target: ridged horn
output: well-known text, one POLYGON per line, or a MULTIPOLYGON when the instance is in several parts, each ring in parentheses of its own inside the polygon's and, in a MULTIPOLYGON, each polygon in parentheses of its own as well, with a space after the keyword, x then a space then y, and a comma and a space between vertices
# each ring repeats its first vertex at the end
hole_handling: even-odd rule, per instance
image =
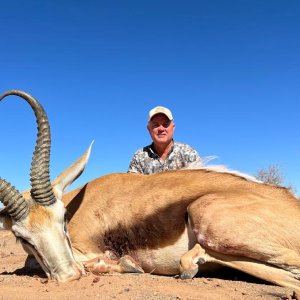
POLYGON ((27 202, 20 192, 13 186, 9 183, 3 179, 0 178, 0 200, 6 208, 8 212, 8 213, 15 222, 24 218, 28 215, 29 211, 29 206, 27 202))
POLYGON ((29 94, 22 91, 16 90, 10 90, 5 93, 0 97, 0 101, 5 97, 9 95, 13 95, 18 96, 22 98, 27 101, 33 110, 35 114, 37 123, 37 127, 38 131, 36 144, 32 159, 30 176, 31 186, 32 186, 31 193, 32 199, 39 204, 46 206, 50 205, 56 202, 56 199, 52 190, 49 172, 50 150, 51 143, 50 128, 47 116, 42 106, 34 97, 29 94))

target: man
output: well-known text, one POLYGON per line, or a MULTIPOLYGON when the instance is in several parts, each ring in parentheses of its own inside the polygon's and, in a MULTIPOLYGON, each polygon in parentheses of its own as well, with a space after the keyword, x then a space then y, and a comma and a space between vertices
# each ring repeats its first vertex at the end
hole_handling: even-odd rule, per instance
POLYGON ((173 136, 175 128, 173 117, 171 111, 167 108, 160 106, 158 106, 150 110, 148 120, 147 128, 152 140, 152 144, 143 148, 138 150, 133 156, 128 169, 128 173, 136 173, 149 174, 163 171, 180 169, 187 166, 192 163, 196 163, 197 165, 201 165, 202 161, 196 150, 195 150, 189 145, 177 142, 173 140, 173 136))

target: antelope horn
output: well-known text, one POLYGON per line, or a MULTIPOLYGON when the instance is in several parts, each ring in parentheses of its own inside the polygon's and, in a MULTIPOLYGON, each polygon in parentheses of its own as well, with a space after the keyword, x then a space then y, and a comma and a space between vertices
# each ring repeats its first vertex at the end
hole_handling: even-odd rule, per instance
POLYGON ((29 211, 29 205, 25 199, 19 191, 9 183, 4 180, 0 178, 0 200, 6 208, 8 212, 8 213, 15 222, 24 218, 28 215, 29 211))
POLYGON ((9 95, 14 95, 18 96, 22 98, 28 102, 32 108, 35 114, 37 123, 37 127, 38 131, 36 144, 32 159, 30 176, 31 186, 32 186, 31 193, 32 198, 35 202, 44 206, 50 205, 56 202, 56 199, 53 192, 51 185, 49 172, 50 150, 51 139, 50 136, 50 128, 47 116, 41 104, 32 96, 22 91, 16 90, 10 90, 5 93, 0 97, 0 101, 5 97, 9 95))

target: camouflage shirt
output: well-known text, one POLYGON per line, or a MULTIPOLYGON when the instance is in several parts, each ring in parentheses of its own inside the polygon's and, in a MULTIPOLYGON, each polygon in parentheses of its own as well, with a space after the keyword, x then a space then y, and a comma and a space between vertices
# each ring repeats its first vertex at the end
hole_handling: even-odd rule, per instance
POLYGON ((189 145, 174 141, 172 147, 167 156, 165 160, 161 160, 159 156, 155 152, 153 143, 150 145, 138 150, 133 156, 128 169, 128 173, 136 173, 149 174, 156 173, 168 170, 173 170, 180 169, 187 166, 193 162, 198 162, 201 164, 201 159, 196 150, 195 150, 189 145))

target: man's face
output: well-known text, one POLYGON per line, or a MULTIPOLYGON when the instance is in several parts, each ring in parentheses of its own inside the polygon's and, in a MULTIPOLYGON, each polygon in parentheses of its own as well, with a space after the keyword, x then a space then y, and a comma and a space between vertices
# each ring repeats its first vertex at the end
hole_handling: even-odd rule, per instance
POLYGON ((147 127, 154 144, 165 145, 163 144, 167 145, 172 141, 175 128, 175 126, 174 122, 169 120, 168 117, 163 114, 157 114, 149 122, 147 127))

